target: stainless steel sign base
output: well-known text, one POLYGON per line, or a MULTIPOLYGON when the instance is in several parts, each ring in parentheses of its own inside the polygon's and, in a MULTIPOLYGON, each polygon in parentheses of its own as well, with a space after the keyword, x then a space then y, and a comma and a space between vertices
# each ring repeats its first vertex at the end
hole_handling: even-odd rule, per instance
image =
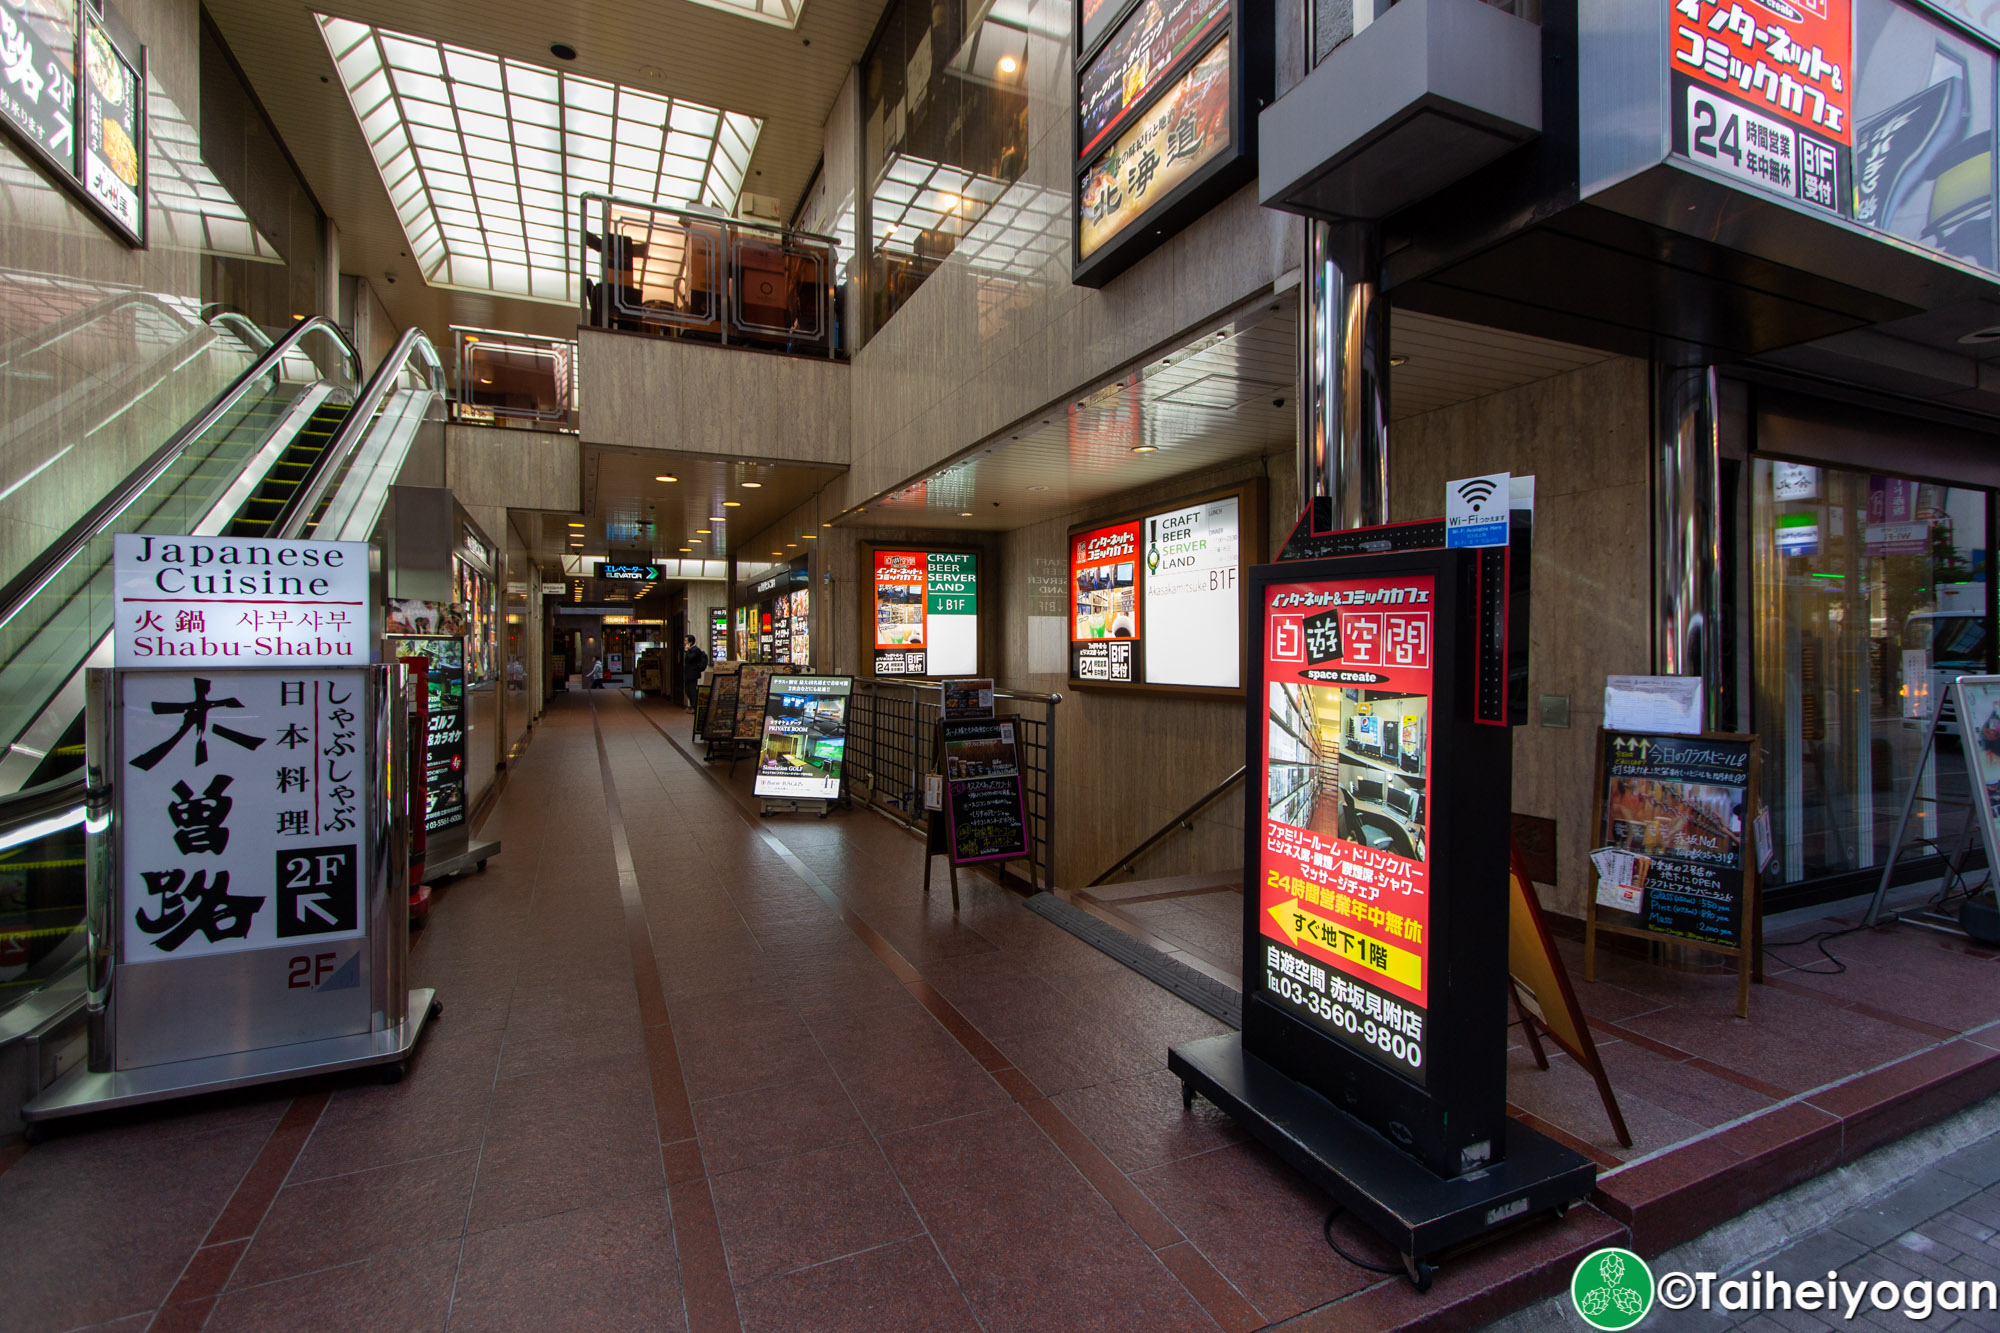
POLYGON ((408 1058, 428 1020, 442 1012, 432 988, 418 988, 408 992, 408 1015, 396 1025, 380 1030, 124 1070, 96 1072, 77 1066, 22 1109, 22 1119, 30 1124, 181 1097, 374 1066, 401 1066, 408 1058))

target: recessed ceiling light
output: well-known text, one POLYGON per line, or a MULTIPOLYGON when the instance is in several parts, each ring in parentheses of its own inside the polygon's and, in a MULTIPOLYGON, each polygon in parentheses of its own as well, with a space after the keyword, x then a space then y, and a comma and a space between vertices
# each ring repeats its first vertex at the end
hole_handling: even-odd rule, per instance
POLYGON ((661 474, 654 477, 656 482, 675 483, 680 479, 676 476, 671 474, 661 474))
POLYGON ((552 43, 549 48, 550 54, 558 59, 566 61, 573 61, 577 59, 578 53, 574 47, 567 43, 552 43))
POLYGON ((1146 444, 1132 446, 1131 451, 1136 454, 1140 454, 1149 453, 1157 451, 1157 446, 1146 444))
POLYGON ((683 547, 678 549, 683 553, 687 553, 691 552, 691 547, 683 547))
POLYGON ((715 522, 721 522, 725 521, 725 516, 721 515, 713 515, 711 521, 715 522))
POLYGON ((585 525, 580 522, 570 522, 567 526, 573 529, 582 529, 585 525))
POLYGON ((771 554, 775 557, 781 557, 783 552, 775 550, 771 554))
POLYGON ((710 535, 712 530, 708 529, 701 529, 696 531, 701 535, 710 535))
POLYGON ((800 535, 802 540, 817 540, 817 534, 809 533, 804 533, 800 535))
POLYGON ((793 549, 797 548, 798 544, 797 542, 787 542, 787 549, 793 549))
POLYGON ((998 62, 998 68, 1001 73, 1011 75, 1019 69, 1019 61, 1010 54, 1002 56, 998 62))
POLYGON ((740 486, 749 489, 757 489, 762 487, 763 483, 754 481, 743 481, 740 486))
POLYGON ((1026 488, 1029 492, 1044 492, 1049 488, 1045 485, 1032 485, 1026 488))
POLYGON ((1392 355, 1389 360, 1390 367, 1398 367, 1406 364, 1409 358, 1405 355, 1392 355))
POLYGON ((741 502, 733 501, 725 501, 723 503, 724 507, 741 507, 741 502))
POLYGON ((823 528, 830 528, 833 524, 829 521, 821 523, 823 528))
POLYGON ((960 517, 969 517, 973 516, 972 511, 961 511, 959 514, 960 517))

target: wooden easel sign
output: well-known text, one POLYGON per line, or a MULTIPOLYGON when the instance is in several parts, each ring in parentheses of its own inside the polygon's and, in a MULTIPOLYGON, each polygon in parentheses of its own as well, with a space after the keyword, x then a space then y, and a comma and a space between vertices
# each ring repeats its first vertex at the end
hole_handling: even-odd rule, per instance
POLYGON ((1642 884, 1621 884, 1598 877, 1597 889, 1586 902, 1585 976, 1594 982, 1596 937, 1600 931, 1688 945, 1738 959, 1738 1016, 1747 1017, 1751 979, 1761 982, 1761 930, 1757 900, 1756 856, 1750 849, 1752 814, 1757 808, 1758 738, 1739 733, 1659 734, 1600 730, 1597 788, 1598 832, 1596 847, 1626 853, 1645 869, 1642 884))

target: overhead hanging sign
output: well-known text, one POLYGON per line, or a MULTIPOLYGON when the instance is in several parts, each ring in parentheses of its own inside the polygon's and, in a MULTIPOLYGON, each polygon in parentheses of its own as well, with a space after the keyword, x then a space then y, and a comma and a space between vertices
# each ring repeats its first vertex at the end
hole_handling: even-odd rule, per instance
POLYGON ((775 675, 770 679, 763 717, 763 733, 753 791, 756 796, 832 800, 839 798, 843 781, 847 707, 852 690, 852 678, 775 675))
POLYGON ((225 537, 187 537, 121 533, 114 536, 114 649, 116 666, 367 664, 371 657, 367 544, 225 537))
POLYGON ((617 563, 599 560, 595 565, 595 577, 602 580, 643 582, 648 584, 659 583, 662 573, 660 566, 650 563, 617 563))

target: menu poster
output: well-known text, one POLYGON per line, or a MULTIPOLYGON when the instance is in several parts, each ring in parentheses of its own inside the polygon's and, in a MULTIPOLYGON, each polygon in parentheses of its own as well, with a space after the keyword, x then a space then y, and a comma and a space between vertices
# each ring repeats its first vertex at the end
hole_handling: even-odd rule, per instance
POLYGON ((835 800, 840 796, 843 776, 845 715, 852 688, 851 678, 778 675, 771 677, 764 713, 762 741, 752 793, 760 797, 835 800))
POLYGON ((693 724, 693 735, 698 738, 704 734, 704 724, 713 693, 714 684, 712 679, 704 679, 697 685, 693 724))
POLYGON ((724 670, 719 668, 711 674, 712 688, 708 709, 703 719, 702 739, 711 741, 730 741, 736 736, 737 706, 740 670, 724 670))
POLYGON ((1025 802, 1012 721, 965 721, 941 723, 949 855, 956 866, 1028 856, 1025 802))
POLYGON ((83 15, 83 103, 82 178, 85 191, 119 229, 136 244, 145 245, 144 118, 144 81, 141 67, 128 60, 112 40, 103 24, 86 10, 83 15))
POLYGON ((978 562, 977 553, 886 549, 874 552, 874 590, 872 599, 873 675, 966 675, 979 669, 978 562))
POLYGON ((75 177, 77 96, 75 84, 76 0, 0 0, 0 83, 0 119, 46 163, 68 178, 75 177))
POLYGON ((2000 676, 1962 676, 1954 683, 1957 723, 1972 789, 1980 794, 1977 804, 1989 865, 2000 864, 2000 820, 2000 676))
POLYGON ((941 715, 944 721, 989 720, 995 716, 994 697, 994 682, 991 678, 946 680, 941 688, 941 715))
POLYGON ((1641 923, 1643 930, 1731 949, 1741 948, 1748 880, 1743 841, 1754 739, 1707 734, 1694 736, 1605 731, 1603 738, 1602 846, 1647 857, 1641 923))
POLYGON ((1257 875, 1260 974, 1246 978, 1283 1012, 1404 1078, 1425 1083, 1430 989, 1430 704, 1433 693, 1433 576, 1412 574, 1271 584, 1262 593, 1267 718, 1258 742, 1265 775, 1257 875))
POLYGON ((734 739, 755 741, 761 738, 770 683, 776 668, 769 663, 753 664, 746 663, 739 669, 735 699, 735 724, 734 739))

